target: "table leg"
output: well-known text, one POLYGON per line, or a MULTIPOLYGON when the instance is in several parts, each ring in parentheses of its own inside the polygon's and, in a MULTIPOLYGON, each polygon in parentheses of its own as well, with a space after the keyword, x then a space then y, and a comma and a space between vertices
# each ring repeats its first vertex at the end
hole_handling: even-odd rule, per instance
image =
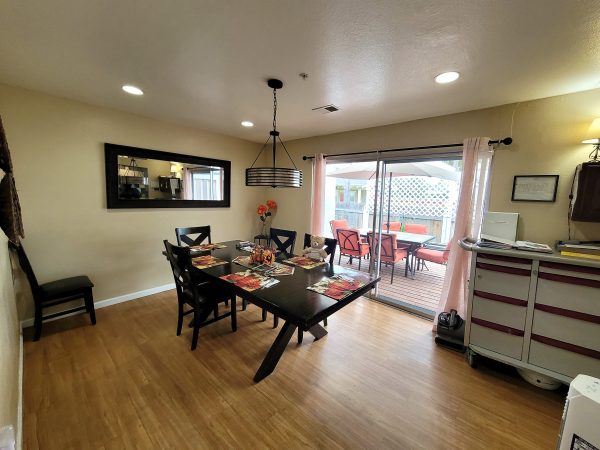
POLYGON ((273 372, 278 362, 291 338, 294 334, 297 327, 288 321, 286 321, 283 326, 264 359, 254 377, 254 382, 259 382, 273 372))
POLYGON ((317 324, 307 330, 315 337, 315 341, 320 339, 328 334, 327 330, 325 328, 318 324, 317 324))

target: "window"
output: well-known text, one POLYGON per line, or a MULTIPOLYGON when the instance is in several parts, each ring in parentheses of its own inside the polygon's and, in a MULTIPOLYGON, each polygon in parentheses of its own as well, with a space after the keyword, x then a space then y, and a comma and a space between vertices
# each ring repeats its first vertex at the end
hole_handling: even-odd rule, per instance
POLYGON ((221 169, 215 168, 203 168, 201 169, 194 169, 190 170, 192 179, 192 199, 197 200, 222 200, 222 182, 223 182, 221 169))

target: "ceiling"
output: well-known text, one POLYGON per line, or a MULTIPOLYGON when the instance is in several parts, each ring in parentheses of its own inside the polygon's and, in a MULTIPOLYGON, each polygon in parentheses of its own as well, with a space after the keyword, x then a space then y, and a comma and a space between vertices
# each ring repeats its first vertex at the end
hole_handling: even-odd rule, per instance
POLYGON ((230 135, 262 143, 267 139, 272 120, 272 92, 266 85, 266 78, 277 77, 285 83, 279 94, 278 124, 284 140, 376 126, 591 89, 600 87, 600 1, 596 0, 303 0, 182 0, 169 2, 162 0, 32 0, 22 1, 0 0, 0 82, 230 135), (457 82, 443 86, 434 83, 433 76, 452 69, 463 74, 457 82), (120 89, 123 84, 139 85, 146 93, 141 98, 128 95, 120 89), (311 108, 335 103, 341 111, 325 115, 311 108), (239 125, 242 120, 252 120, 256 127, 247 130, 239 125), (310 74, 306 81, 299 77, 301 71, 310 74))

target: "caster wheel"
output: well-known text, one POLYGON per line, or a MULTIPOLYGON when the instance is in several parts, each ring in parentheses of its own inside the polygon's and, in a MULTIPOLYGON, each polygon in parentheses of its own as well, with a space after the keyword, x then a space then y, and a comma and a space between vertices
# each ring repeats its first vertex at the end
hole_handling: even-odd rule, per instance
POLYGON ((475 368, 477 367, 478 361, 478 355, 471 350, 469 348, 467 351, 467 360, 470 367, 475 368))

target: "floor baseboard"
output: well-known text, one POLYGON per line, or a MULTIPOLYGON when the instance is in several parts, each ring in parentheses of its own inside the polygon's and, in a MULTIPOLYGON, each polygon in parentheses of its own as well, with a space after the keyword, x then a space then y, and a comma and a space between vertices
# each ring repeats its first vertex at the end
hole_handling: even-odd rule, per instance
MULTIPOLYGON (((95 309, 99 309, 144 297, 169 290, 174 289, 176 285, 172 283, 164 285, 115 297, 98 301, 94 303, 95 309)), ((21 327, 25 328, 33 326, 34 320, 33 318, 29 318, 21 321, 21 327)), ((63 316, 48 320, 49 321, 67 317, 68 315, 63 316)), ((86 312, 77 312, 70 315, 81 314, 86 312)))

